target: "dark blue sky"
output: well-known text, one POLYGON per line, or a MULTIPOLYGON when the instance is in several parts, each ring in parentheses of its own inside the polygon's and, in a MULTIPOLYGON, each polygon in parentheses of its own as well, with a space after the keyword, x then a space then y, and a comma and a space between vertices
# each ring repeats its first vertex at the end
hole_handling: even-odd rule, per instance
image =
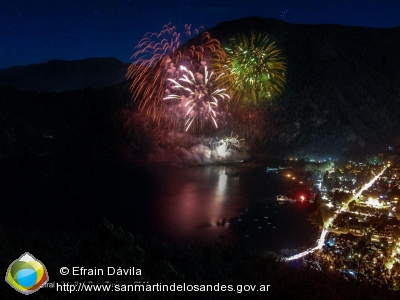
POLYGON ((213 0, 189 0, 185 1, 167 0, 51 0, 3 0, 0 4, 0 68, 44 62, 53 59, 73 60, 91 57, 115 57, 128 63, 137 43, 146 32, 159 32, 164 24, 171 22, 180 29, 187 23, 191 23, 195 27, 203 26, 207 28, 222 22, 249 16, 272 17, 296 24, 339 24, 351 26, 382 27, 400 26, 400 0, 334 0, 330 1, 320 0, 213 0))

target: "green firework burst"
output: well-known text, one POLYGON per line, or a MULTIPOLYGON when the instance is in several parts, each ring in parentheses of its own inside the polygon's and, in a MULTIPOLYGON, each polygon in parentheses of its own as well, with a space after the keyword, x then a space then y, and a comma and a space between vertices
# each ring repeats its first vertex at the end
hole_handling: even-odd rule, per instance
POLYGON ((224 48, 227 55, 225 60, 216 60, 211 64, 217 74, 226 74, 220 77, 223 82, 220 82, 221 85, 226 86, 230 93, 232 101, 239 106, 258 106, 278 96, 282 93, 285 82, 286 65, 284 59, 281 55, 281 51, 276 47, 275 42, 271 42, 268 36, 261 33, 251 33, 250 36, 243 34, 231 39, 229 45, 224 48))

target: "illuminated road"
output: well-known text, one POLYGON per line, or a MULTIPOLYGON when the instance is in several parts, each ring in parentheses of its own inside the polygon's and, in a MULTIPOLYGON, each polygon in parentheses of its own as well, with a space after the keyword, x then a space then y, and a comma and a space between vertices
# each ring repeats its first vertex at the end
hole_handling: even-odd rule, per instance
POLYGON ((328 233, 328 229, 334 220, 338 215, 338 214, 347 210, 348 206, 349 203, 353 200, 357 199, 362 193, 364 191, 371 187, 372 185, 383 173, 386 170, 387 166, 385 166, 381 172, 373 178, 370 182, 366 184, 355 194, 351 197, 349 201, 342 205, 342 207, 335 213, 333 217, 329 218, 325 223, 321 233, 320 238, 316 241, 317 245, 313 248, 307 250, 301 253, 295 255, 285 259, 287 260, 285 261, 289 261, 298 259, 306 255, 322 248, 325 242, 326 234, 328 233))

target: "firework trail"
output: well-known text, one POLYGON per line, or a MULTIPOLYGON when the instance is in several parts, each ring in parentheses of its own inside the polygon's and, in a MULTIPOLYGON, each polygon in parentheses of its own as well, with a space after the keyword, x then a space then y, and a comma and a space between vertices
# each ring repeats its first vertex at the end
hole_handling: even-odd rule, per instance
MULTIPOLYGON (((197 42, 200 45, 182 45, 185 37, 187 39, 192 36, 191 25, 185 25, 184 35, 178 32, 176 27, 169 24, 165 25, 162 31, 158 33, 147 33, 135 48, 135 51, 132 57, 134 61, 130 66, 126 75, 127 79, 132 79, 132 83, 130 87, 132 94, 132 99, 139 103, 139 110, 144 112, 158 123, 165 121, 169 124, 175 127, 179 127, 180 117, 180 113, 174 111, 174 107, 179 111, 180 108, 176 101, 164 101, 165 94, 170 84, 168 79, 177 80, 181 74, 180 65, 186 65, 195 69, 202 65, 209 60, 214 59, 222 59, 226 56, 218 40, 212 38, 208 32, 203 32, 197 42)), ((194 36, 199 33, 198 29, 193 31, 194 36)))

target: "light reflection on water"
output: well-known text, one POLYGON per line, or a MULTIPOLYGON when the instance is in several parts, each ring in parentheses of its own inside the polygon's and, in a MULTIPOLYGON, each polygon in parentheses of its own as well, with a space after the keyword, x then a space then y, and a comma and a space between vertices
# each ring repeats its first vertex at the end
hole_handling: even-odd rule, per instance
POLYGON ((0 225, 32 229, 31 215, 41 215, 40 220, 34 224, 35 228, 69 229, 78 230, 95 227, 105 219, 139 236, 184 240, 216 242, 227 242, 254 248, 266 249, 311 246, 317 237, 316 230, 306 221, 307 209, 301 205, 278 205, 275 196, 288 190, 294 181, 285 174, 267 173, 263 170, 229 167, 208 166, 187 168, 160 168, 148 169, 107 164, 102 164, 92 169, 80 162, 61 159, 53 160, 9 160, 1 162, 3 174, 0 179, 0 187, 2 199, 2 210, 0 225), (18 212, 19 218, 14 218, 14 212, 18 212))
POLYGON ((188 239, 192 239, 209 240, 221 238, 220 235, 228 235, 233 236, 229 229, 228 224, 221 226, 224 218, 229 219, 235 217, 243 205, 245 205, 245 198, 240 196, 240 185, 236 184, 240 181, 238 177, 228 176, 223 168, 205 167, 205 168, 175 169, 161 175, 163 183, 158 197, 154 205, 154 217, 160 231, 167 236, 188 239))
POLYGON ((288 187, 286 179, 277 174, 267 174, 261 170, 229 167, 195 167, 183 169, 163 169, 158 172, 161 187, 152 208, 152 219, 158 232, 164 237, 181 240, 232 242, 248 246, 252 248, 263 248, 271 250, 304 246, 309 246, 316 235, 316 230, 305 220, 306 212, 304 208, 293 205, 277 205, 275 196, 284 192, 288 187), (240 223, 236 220, 241 212, 240 218, 247 222, 240 223), (246 221, 246 216, 253 219, 246 221))

